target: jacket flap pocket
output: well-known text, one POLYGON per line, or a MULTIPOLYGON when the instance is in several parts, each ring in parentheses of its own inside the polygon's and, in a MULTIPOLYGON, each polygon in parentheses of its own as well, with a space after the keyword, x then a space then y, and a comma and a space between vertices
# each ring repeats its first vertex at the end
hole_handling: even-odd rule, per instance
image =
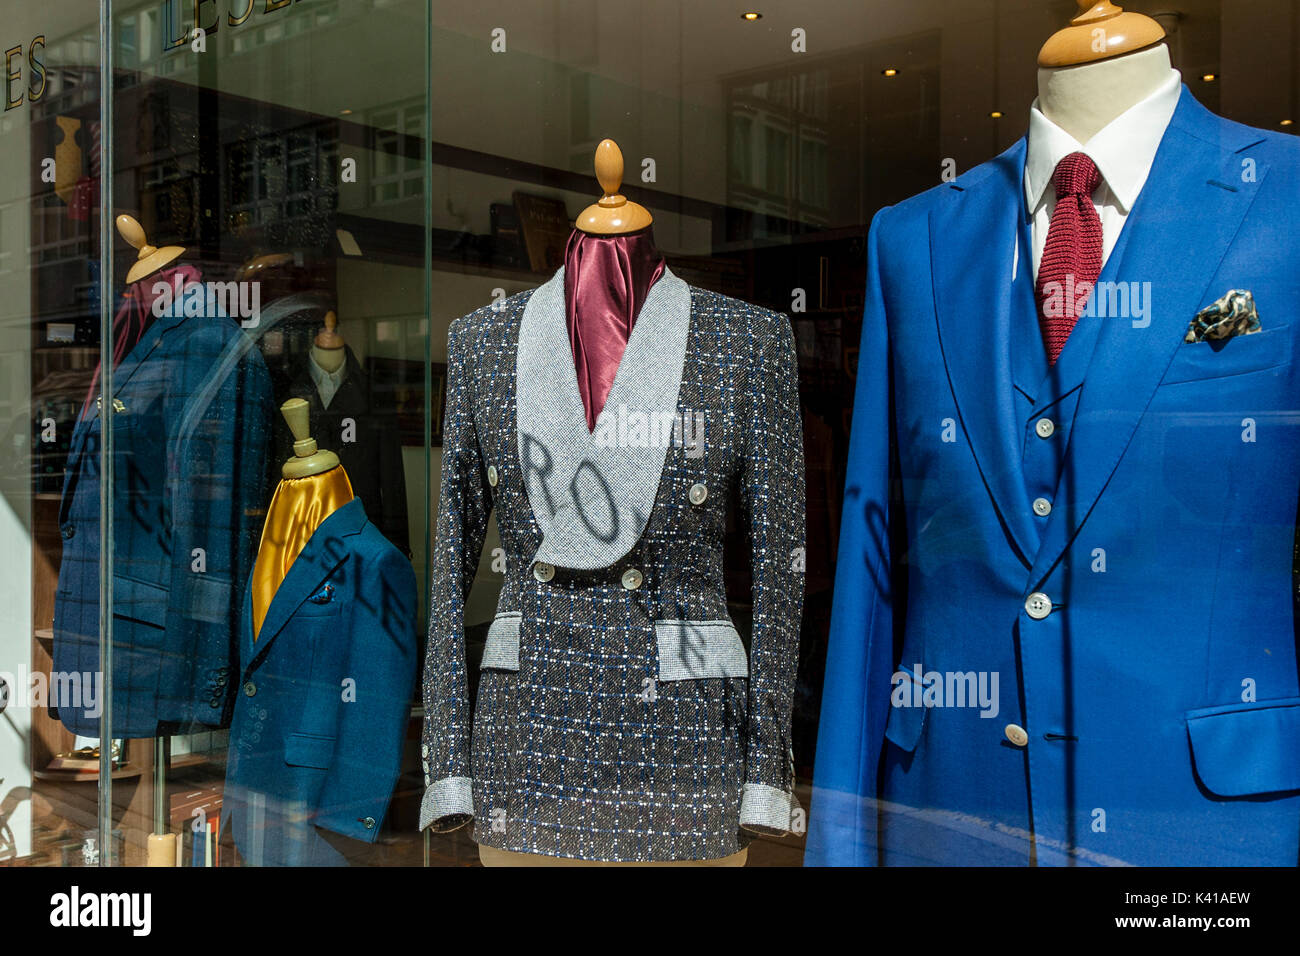
POLYGON ((740 636, 730 621, 690 621, 670 620, 654 622, 658 656, 658 674, 661 681, 689 680, 711 678, 748 678, 748 656, 740 636))
POLYGON ((1210 791, 1221 796, 1238 796, 1300 790, 1300 697, 1208 708, 1186 712, 1186 722, 1197 776, 1210 791))
POLYGON ((113 614, 117 617, 144 622, 159 628, 165 627, 169 596, 168 589, 149 583, 126 577, 114 575, 113 583, 113 614))
POLYGON ((893 676, 891 694, 891 705, 885 732, 886 739, 909 754, 915 750, 926 720, 927 708, 922 704, 918 704, 924 687, 922 676, 910 668, 900 668, 893 676))
POLYGON ((490 625, 486 640, 480 669, 494 669, 517 672, 519 668, 519 653, 521 613, 516 611, 498 613, 490 625))
POLYGON ((288 736, 285 745, 285 762, 289 765, 323 769, 331 766, 335 744, 334 737, 302 733, 295 733, 288 736))

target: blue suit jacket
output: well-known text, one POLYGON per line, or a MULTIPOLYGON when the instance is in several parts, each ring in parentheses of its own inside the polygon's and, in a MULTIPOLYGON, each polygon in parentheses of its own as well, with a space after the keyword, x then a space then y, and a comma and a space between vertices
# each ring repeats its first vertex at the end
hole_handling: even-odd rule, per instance
MULTIPOLYGON (((221 315, 158 316, 113 373, 114 413, 112 734, 116 737, 144 737, 179 732, 192 725, 224 726, 228 719, 229 682, 243 586, 251 568, 264 503, 265 459, 273 400, 269 374, 254 342, 231 320, 221 315)), ((94 409, 76 425, 69 455, 59 521, 64 543, 55 603, 52 702, 69 731, 98 737, 103 688, 99 678, 100 505, 99 498, 101 417, 94 409)))
POLYGON ((1107 270, 1114 281, 1148 283, 1149 317, 1102 319, 1066 440, 1059 443, 1059 479, 1050 516, 1033 513, 1022 463, 1035 423, 1015 415, 1013 313, 1034 307, 1030 261, 1019 253, 1028 224, 1022 185, 1026 141, 956 180, 877 214, 871 229, 864 324, 806 863, 814 864, 971 863, 1296 864, 1300 849, 1300 713, 1291 563, 1300 485, 1300 391, 1294 359, 1300 322, 1300 146, 1294 139, 1224 121, 1199 106, 1186 88, 1107 270), (928 687, 957 673, 1000 676, 999 714, 990 720, 970 706, 890 706, 893 689, 909 704, 924 698, 899 671, 918 666, 928 687), (1231 289, 1252 290, 1263 330, 1216 345, 1182 341, 1193 315, 1231 289), (1047 594, 1053 610, 1041 620, 1026 607, 1032 593, 1047 594), (1023 747, 1009 740, 1008 723, 1026 730, 1023 747))
POLYGON ((323 521, 292 565, 273 599, 255 643, 253 639, 251 600, 245 597, 240 649, 240 678, 230 736, 223 816, 245 863, 254 865, 344 865, 344 843, 321 830, 372 843, 380 830, 400 767, 417 666, 416 581, 410 561, 367 520, 360 499, 353 499, 323 521))

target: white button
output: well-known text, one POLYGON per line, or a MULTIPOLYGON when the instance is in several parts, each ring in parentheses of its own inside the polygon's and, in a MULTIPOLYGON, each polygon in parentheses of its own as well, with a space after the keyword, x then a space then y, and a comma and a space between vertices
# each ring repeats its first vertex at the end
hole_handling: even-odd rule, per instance
POLYGON ((692 504, 697 506, 703 503, 707 498, 708 494, 708 490, 705 484, 701 483, 697 483, 692 485, 689 491, 689 499, 692 504))
POLYGON ((1041 438, 1046 439, 1051 437, 1055 431, 1055 423, 1050 419, 1045 417, 1039 419, 1036 423, 1035 428, 1037 435, 1041 438))
POLYGON ((1025 607, 1030 617, 1036 620, 1042 620, 1050 614, 1052 609, 1052 602, 1047 594, 1040 592, 1034 592, 1026 598, 1025 607))
POLYGON ((1049 515, 1052 509, 1052 504, 1048 499, 1040 497, 1035 499, 1032 506, 1035 514, 1041 517, 1049 515))
POLYGON ((643 584, 643 574, 637 569, 633 568, 629 568, 622 574, 622 586, 628 590, 636 590, 643 584))
POLYGON ((534 576, 539 582, 545 583, 550 581, 554 576, 555 570, 553 566, 544 562, 535 562, 533 570, 534 576))
POLYGON ((497 469, 495 465, 489 465, 487 469, 487 477, 490 486, 495 487, 497 486, 499 478, 497 469))
POLYGON ((1008 740, 1017 747, 1025 747, 1028 741, 1028 734, 1023 728, 1015 724, 1008 724, 1005 728, 1005 734, 1008 740))

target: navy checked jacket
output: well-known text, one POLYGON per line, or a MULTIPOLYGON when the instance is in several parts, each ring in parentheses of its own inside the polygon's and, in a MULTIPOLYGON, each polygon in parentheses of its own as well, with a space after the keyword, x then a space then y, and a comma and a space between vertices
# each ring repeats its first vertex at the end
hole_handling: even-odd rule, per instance
POLYGON ((590 860, 638 861, 712 859, 746 847, 750 831, 788 832, 794 812, 790 723, 803 589, 804 497, 796 360, 790 320, 781 315, 690 286, 666 270, 647 295, 595 433, 588 431, 565 328, 563 269, 542 286, 455 321, 450 332, 447 403, 424 689, 426 716, 422 753, 427 784, 420 825, 449 830, 473 817, 475 841, 495 848, 590 860), (493 510, 505 555, 505 579, 487 640, 473 713, 467 691, 463 610, 493 510), (723 584, 723 538, 733 506, 748 519, 754 625, 748 650, 731 620, 723 584))
MULTIPOLYGON (((208 315, 157 317, 113 374, 114 397, 112 731, 114 737, 150 737, 196 726, 223 726, 228 722, 233 653, 242 594, 253 560, 264 507, 265 459, 273 401, 269 373, 253 341, 229 317, 208 315)), ((76 734, 99 736, 102 693, 99 646, 100 530, 99 482, 100 414, 94 408, 78 422, 71 446, 59 519, 64 544, 55 603, 52 700, 64 725, 76 734)))

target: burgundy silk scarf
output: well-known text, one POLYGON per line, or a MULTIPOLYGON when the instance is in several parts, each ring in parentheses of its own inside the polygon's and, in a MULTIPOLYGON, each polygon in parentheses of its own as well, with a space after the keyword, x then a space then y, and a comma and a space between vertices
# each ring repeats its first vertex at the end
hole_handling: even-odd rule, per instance
POLYGON ((662 274, 666 263, 655 247, 651 227, 634 233, 614 236, 589 235, 575 228, 568 241, 565 254, 565 294, 566 320, 581 394, 589 430, 594 432, 598 417, 603 410, 634 324, 650 289, 662 274))

